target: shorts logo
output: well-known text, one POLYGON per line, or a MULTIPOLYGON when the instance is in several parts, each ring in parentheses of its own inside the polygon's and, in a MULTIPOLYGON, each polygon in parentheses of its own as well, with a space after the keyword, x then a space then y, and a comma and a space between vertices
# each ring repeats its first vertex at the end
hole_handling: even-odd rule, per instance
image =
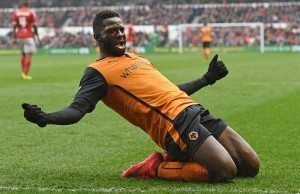
POLYGON ((190 134, 189 132, 189 139, 192 140, 197 140, 198 138, 198 133, 194 131, 193 130, 190 134))

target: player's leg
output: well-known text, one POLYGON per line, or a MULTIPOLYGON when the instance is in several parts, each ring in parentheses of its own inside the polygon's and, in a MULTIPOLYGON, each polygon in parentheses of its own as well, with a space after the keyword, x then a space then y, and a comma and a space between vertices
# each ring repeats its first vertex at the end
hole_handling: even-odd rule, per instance
POLYGON ((203 54, 205 59, 208 60, 209 58, 210 53, 209 44, 211 43, 207 42, 203 42, 203 54))
POLYGON ((162 179, 178 181, 193 182, 211 182, 210 177, 207 169, 202 165, 196 162, 187 162, 165 161, 158 166, 157 171, 157 177, 162 179))
POLYGON ((179 181, 194 182, 208 182, 209 180, 208 170, 201 165, 195 162, 179 162, 174 160, 166 159, 166 155, 167 155, 167 158, 171 157, 166 154, 157 152, 153 153, 147 158, 143 161, 135 164, 130 167, 124 171, 121 177, 124 178, 131 178, 129 177, 138 178, 145 178, 143 179, 152 178, 159 178, 169 180, 179 181))
POLYGON ((195 161, 200 161, 204 164, 200 164, 199 162, 187 162, 165 161, 162 158, 161 153, 156 152, 152 154, 142 162, 137 163, 133 165, 124 172, 121 177, 124 178, 159 178, 167 180, 181 181, 192 182, 226 182, 232 179, 236 174, 236 168, 234 163, 230 156, 225 149, 221 146, 213 146, 210 144, 219 144, 213 140, 214 139, 211 135, 206 141, 202 147, 195 155, 193 159, 195 161), (213 150, 210 152, 201 152, 208 148, 213 150))
POLYGON ((26 75, 25 72, 26 58, 26 54, 24 53, 22 53, 21 56, 21 76, 24 80, 26 75))
POLYGON ((165 144, 169 154, 177 161, 181 161, 183 162, 162 161, 162 157, 155 154, 156 157, 150 156, 144 161, 134 165, 127 170, 125 172, 122 177, 141 177, 145 178, 145 172, 147 173, 146 177, 151 178, 158 177, 163 179, 172 180, 194 181, 205 182, 221 182, 230 180, 236 175, 236 168, 234 162, 224 147, 212 136, 205 127, 200 124, 200 118, 199 114, 200 110, 199 106, 191 106, 185 110, 175 119, 174 126, 182 139, 186 143, 186 147, 182 147, 174 141, 172 137, 168 135, 166 137, 165 144), (152 173, 150 177, 148 172, 152 171, 154 170, 149 170, 149 168, 156 169, 156 173, 152 173))
MULTIPOLYGON (((201 105, 194 105, 189 107, 188 107, 179 114, 174 120, 173 126, 179 134, 182 140, 186 144, 186 148, 174 142, 173 138, 166 137, 165 142, 167 151, 176 161, 187 161, 191 163, 180 164, 184 167, 184 165, 189 164, 189 165, 182 169, 180 173, 173 173, 186 181, 198 181, 221 182, 231 180, 236 174, 236 167, 231 157, 224 147, 222 146, 200 122, 201 118, 200 114, 202 109, 201 105), (187 175, 192 173, 192 177, 187 175)), ((164 174, 158 173, 160 178, 166 178, 167 173, 164 174)), ((158 168, 159 173, 160 171, 161 164, 158 168)))
POLYGON ((211 182, 223 182, 231 180, 236 176, 237 170, 234 162, 230 155, 227 151, 213 136, 209 136, 198 148, 193 156, 192 160, 200 164, 201 164, 208 170, 210 183, 211 182))
POLYGON ((191 162, 164 162, 158 166, 158 171, 157 176, 162 179, 175 180, 202 182, 226 182, 234 178, 236 174, 236 168, 234 162, 226 150, 219 142, 215 140, 213 136, 208 136, 204 141, 199 147, 194 154, 191 162))
POLYGON ((256 153, 246 141, 223 121, 220 119, 218 119, 211 115, 208 110, 207 110, 202 107, 201 116, 201 124, 205 126, 212 134, 221 144, 228 152, 234 161, 237 168, 237 176, 252 177, 258 174, 260 164, 259 159, 256 153))
POLYGON ((203 42, 202 45, 202 54, 205 60, 207 60, 205 52, 205 42, 203 42))
POLYGON ((210 55, 210 49, 208 47, 204 49, 204 54, 206 59, 208 60, 210 55))
POLYGON ((26 63, 26 58, 25 47, 25 43, 24 39, 19 39, 18 43, 19 41, 19 43, 21 54, 21 76, 24 80, 26 77, 25 71, 26 67, 25 69, 26 63))
POLYGON ((32 53, 36 52, 36 47, 35 42, 33 38, 27 38, 26 40, 25 38, 24 53, 26 54, 25 61, 25 71, 26 79, 32 79, 32 77, 28 75, 31 67, 32 53))
POLYGON ((258 156, 249 144, 236 132, 231 128, 228 126, 222 133, 218 139, 218 140, 226 149, 229 153, 233 159, 237 167, 237 174, 238 176, 247 177, 253 177, 257 175, 259 171, 260 166, 260 162, 258 156))
POLYGON ((30 80, 33 78, 27 74, 29 74, 29 72, 31 64, 31 53, 25 53, 21 55, 23 56, 22 60, 22 73, 21 75, 23 79, 30 80))
POLYGON ((25 56, 25 67, 24 70, 26 76, 27 74, 28 76, 29 72, 31 65, 31 58, 32 54, 30 53, 26 53, 25 56))

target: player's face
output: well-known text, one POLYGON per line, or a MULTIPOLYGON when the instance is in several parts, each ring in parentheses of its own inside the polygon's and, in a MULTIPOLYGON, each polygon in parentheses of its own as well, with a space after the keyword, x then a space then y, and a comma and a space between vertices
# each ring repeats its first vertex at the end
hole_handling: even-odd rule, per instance
POLYGON ((107 53, 112 55, 115 56, 119 56, 124 54, 126 49, 126 42, 125 29, 123 24, 121 20, 117 17, 112 17, 114 18, 109 18, 104 20, 103 23, 103 27, 101 33, 102 41, 101 43, 107 53))

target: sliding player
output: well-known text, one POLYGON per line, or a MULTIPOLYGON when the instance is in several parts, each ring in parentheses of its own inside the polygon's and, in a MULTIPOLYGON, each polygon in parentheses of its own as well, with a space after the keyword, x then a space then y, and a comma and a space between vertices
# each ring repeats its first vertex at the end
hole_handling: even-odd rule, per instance
POLYGON ((255 177, 259 170, 259 159, 255 152, 245 140, 222 120, 214 117, 204 107, 197 103, 189 96, 201 88, 214 83, 227 75, 228 71, 223 62, 218 60, 217 54, 211 61, 207 72, 201 78, 184 84, 176 85, 171 82, 158 71, 152 63, 143 57, 130 53, 126 53, 126 42, 125 29, 119 15, 114 11, 107 10, 97 13, 93 22, 94 37, 100 48, 100 58, 88 66, 80 83, 80 88, 70 106, 56 112, 48 113, 42 111, 40 107, 26 103, 22 105, 24 112, 24 117, 29 121, 43 127, 49 124, 64 125, 73 124, 79 121, 85 114, 93 111, 97 103, 101 101, 124 118, 147 133, 155 143, 167 152, 167 154, 153 153, 144 161, 132 166, 122 174, 123 178, 133 177, 138 178, 158 178, 172 180, 207 182, 225 182, 233 179, 236 175, 246 177, 255 177))

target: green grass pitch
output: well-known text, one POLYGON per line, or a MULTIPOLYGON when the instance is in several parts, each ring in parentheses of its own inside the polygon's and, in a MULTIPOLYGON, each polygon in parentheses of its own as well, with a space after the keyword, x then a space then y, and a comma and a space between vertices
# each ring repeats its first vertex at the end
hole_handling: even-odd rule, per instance
MULTIPOLYGON (((22 102, 38 104, 47 112, 56 111, 69 105, 78 89, 78 84, 86 66, 96 59, 96 55, 74 56, 50 56, 42 55, 33 57, 33 63, 31 73, 33 80, 22 80, 20 76, 19 56, 1 56, 0 71, 0 94, 1 98, 0 119, 0 191, 5 192, 18 191, 27 193, 42 191, 54 192, 58 191, 75 192, 155 192, 159 193, 188 192, 259 193, 281 193, 288 192, 295 193, 300 192, 300 145, 299 141, 300 131, 300 53, 221 53, 219 57, 224 61, 229 70, 228 76, 214 85, 205 88, 192 96, 197 101, 209 109, 212 114, 223 119, 249 142, 259 155, 261 162, 261 168, 257 178, 236 178, 231 184, 208 184, 175 182, 160 180, 142 180, 132 179, 124 180, 120 179, 120 175, 130 164, 142 160, 152 152, 162 150, 153 143, 144 132, 129 123, 107 108, 100 102, 92 113, 85 116, 79 123, 68 126, 48 126, 44 129, 25 121, 21 107, 22 102)), ((208 62, 204 61, 199 53, 186 53, 182 55, 165 53, 146 55, 166 77, 175 83, 180 83, 194 79, 206 72, 208 62)))

